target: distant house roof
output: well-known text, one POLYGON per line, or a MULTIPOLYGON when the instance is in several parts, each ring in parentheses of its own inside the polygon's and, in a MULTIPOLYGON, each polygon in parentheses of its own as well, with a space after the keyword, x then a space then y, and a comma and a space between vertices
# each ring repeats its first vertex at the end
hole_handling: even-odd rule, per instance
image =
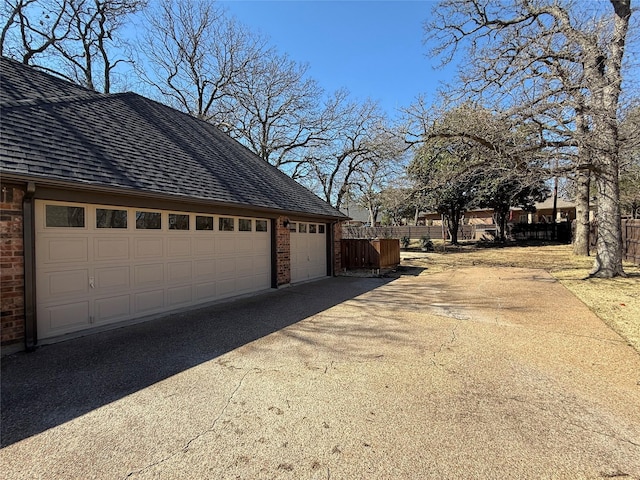
MULTIPOLYGON (((576 207, 576 202, 559 197, 558 196, 556 205, 557 209, 568 209, 576 207)), ((552 209, 554 201, 552 196, 542 202, 538 202, 534 204, 536 210, 552 209)), ((472 214, 482 212, 491 212, 494 210, 489 208, 485 208, 483 209, 473 209, 466 212, 468 214, 472 214)), ((432 216, 436 216, 440 217, 440 214, 435 212, 420 212, 419 217, 432 216)), ((511 207, 511 211, 522 211, 522 207, 511 207)))
POLYGON ((0 121, 0 171, 5 175, 35 180, 70 182, 77 185, 124 189, 132 193, 140 192, 242 207, 254 207, 292 214, 296 213, 343 219, 343 214, 233 139, 210 124, 134 93, 109 95, 96 93, 3 57, 0 64, 0 94, 2 114, 0 121))
POLYGON ((340 209, 342 213, 349 217, 356 222, 368 223, 370 220, 370 214, 368 210, 357 205, 352 205, 350 206, 345 206, 340 209))
MULTIPOLYGON (((574 201, 565 199, 561 197, 557 197, 556 207, 559 209, 575 208, 576 204, 574 201)), ((548 197, 545 201, 536 203, 535 206, 537 210, 546 209, 552 209, 553 207, 554 201, 553 197, 548 197)))

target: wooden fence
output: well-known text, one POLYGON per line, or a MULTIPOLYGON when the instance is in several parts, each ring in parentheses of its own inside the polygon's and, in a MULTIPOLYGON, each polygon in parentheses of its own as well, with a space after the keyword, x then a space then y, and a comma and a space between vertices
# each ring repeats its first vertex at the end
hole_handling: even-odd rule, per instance
MULTIPOLYGON (((442 226, 400 226, 368 227, 343 226, 342 234, 345 239, 371 239, 375 238, 392 239, 399 239, 406 237, 415 240, 419 239, 424 236, 434 239, 442 239, 443 231, 442 226)), ((459 230, 458 239, 461 240, 474 238, 476 227, 475 225, 461 225, 459 230)), ((448 241, 449 237, 448 232, 445 228, 445 236, 448 241)))
MULTIPOLYGON (((425 236, 434 239, 442 239, 442 226, 404 226, 382 227, 360 227, 344 226, 343 231, 343 242, 348 238, 350 242, 359 239, 400 239, 405 236, 415 240, 425 236)), ((623 257, 627 261, 640 265, 640 220, 622 219, 623 257)), ((569 241, 568 225, 556 224, 556 230, 551 230, 550 225, 537 226, 532 230, 518 232, 515 236, 520 239, 529 239, 533 238, 551 240, 553 236, 560 241, 569 241)), ((476 225, 463 225, 459 231, 459 239, 473 239, 476 233, 476 225)), ((373 253, 363 253, 366 247, 362 246, 360 250, 353 252, 354 258, 362 258, 362 263, 366 257, 371 265, 378 265, 373 253)), ((591 247, 595 249, 597 234, 597 226, 592 223, 590 241, 591 247)), ((384 266, 372 266, 368 265, 354 268, 387 268, 384 266)), ((380 246, 377 251, 373 248, 380 256, 380 246)), ((398 246, 398 263, 399 261, 399 244, 398 246)), ((367 244, 370 240, 362 240, 367 244)), ((447 232, 445 239, 449 239, 447 232)), ((345 248, 343 243, 343 253, 345 248)), ((385 257, 384 262, 388 262, 385 257)))
MULTIPOLYGON (((389 238, 400 239, 404 237, 415 240, 425 236, 434 239, 442 239, 443 231, 441 226, 398 226, 376 227, 363 227, 345 226, 343 230, 343 238, 355 239, 372 238, 389 238)), ((519 223, 508 226, 509 230, 507 235, 516 240, 533 240, 556 241, 567 243, 571 243, 571 225, 566 222, 553 224, 545 223, 527 224, 519 223)), ((497 234, 497 226, 489 224, 467 225, 459 226, 458 235, 458 240, 490 240, 495 238, 497 234)), ((445 240, 450 240, 450 235, 445 228, 445 240)))
POLYGON ((518 223, 513 225, 510 230, 510 236, 515 240, 532 240, 555 241, 565 243, 571 243, 572 237, 571 224, 568 222, 562 222, 558 223, 535 223, 531 224, 523 223, 518 223))
POLYGON ((341 245, 342 267, 348 269, 356 269, 361 268, 376 269, 393 268, 400 264, 400 244, 398 239, 376 239, 372 240, 362 239, 341 239, 341 245))
MULTIPOLYGON (((623 259, 640 266, 640 220, 628 219, 623 219, 621 224, 623 245, 622 249, 623 259)), ((590 247, 593 252, 597 245, 597 240, 598 230, 596 222, 592 222, 590 226, 590 247)))
POLYGON ((623 250, 623 255, 624 259, 637 265, 640 265, 640 220, 624 219, 622 222, 623 250))

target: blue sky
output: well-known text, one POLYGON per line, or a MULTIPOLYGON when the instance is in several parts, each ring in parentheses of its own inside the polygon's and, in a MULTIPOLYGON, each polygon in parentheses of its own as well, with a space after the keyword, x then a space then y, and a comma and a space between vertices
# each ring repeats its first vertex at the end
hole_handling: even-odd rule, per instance
POLYGON ((219 2, 231 14, 254 31, 267 35, 276 48, 298 62, 310 64, 309 74, 328 92, 344 87, 348 89, 355 98, 376 100, 393 117, 397 108, 410 105, 418 94, 434 94, 440 80, 445 80, 453 75, 451 67, 446 70, 434 70, 439 61, 427 57, 427 47, 423 45, 423 22, 427 19, 433 3, 429 1, 328 1, 308 0, 286 1, 264 0, 233 0, 219 2))

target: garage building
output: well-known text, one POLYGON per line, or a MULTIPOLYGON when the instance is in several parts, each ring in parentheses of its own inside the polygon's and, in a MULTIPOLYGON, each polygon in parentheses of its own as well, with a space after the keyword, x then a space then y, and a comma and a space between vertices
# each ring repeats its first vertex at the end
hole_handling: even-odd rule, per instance
POLYGON ((5 352, 34 345, 229 298, 329 276, 339 268, 340 223, 344 215, 212 125, 134 93, 108 95, 94 92, 2 57, 0 66, 2 114, 0 143, 2 266, 2 345, 5 352))

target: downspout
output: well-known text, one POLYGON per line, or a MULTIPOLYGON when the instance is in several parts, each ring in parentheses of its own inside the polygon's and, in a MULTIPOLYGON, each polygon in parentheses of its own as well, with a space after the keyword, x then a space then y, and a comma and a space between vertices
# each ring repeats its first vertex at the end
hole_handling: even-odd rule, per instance
POLYGON ((35 214, 34 197, 36 189, 35 183, 29 181, 23 200, 23 238, 24 260, 24 277, 25 327, 25 347, 27 351, 31 351, 35 350, 37 342, 36 292, 35 279, 35 214))

